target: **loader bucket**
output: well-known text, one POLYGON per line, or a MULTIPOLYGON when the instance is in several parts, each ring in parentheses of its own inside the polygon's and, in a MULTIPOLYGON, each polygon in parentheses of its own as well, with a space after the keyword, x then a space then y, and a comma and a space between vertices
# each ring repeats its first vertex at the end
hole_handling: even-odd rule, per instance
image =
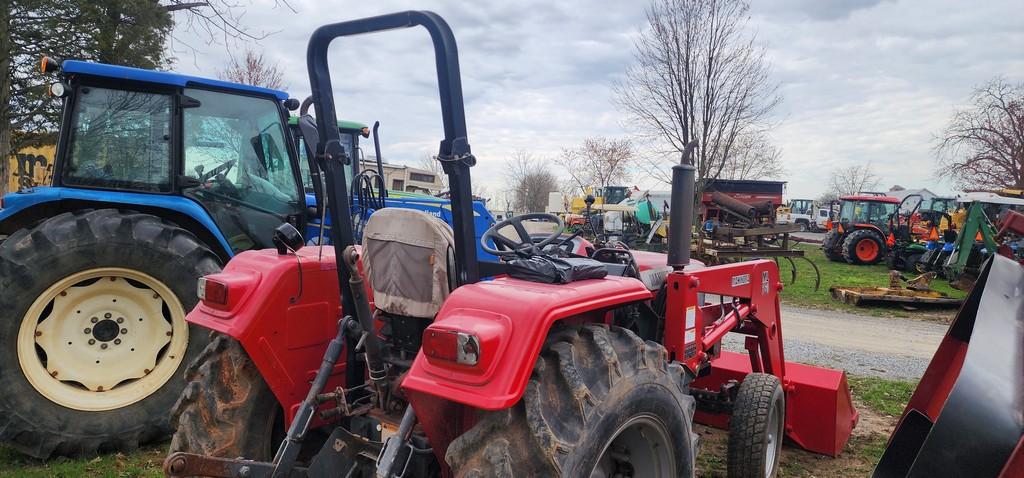
MULTIPOLYGON (((782 381, 786 394, 786 421, 785 428, 787 437, 806 450, 835 457, 839 455, 847 442, 858 419, 858 413, 853 406, 849 388, 843 371, 812 366, 786 361, 782 381)), ((749 355, 723 351, 720 357, 712 360, 712 373, 693 382, 690 387, 718 391, 720 386, 730 380, 742 381, 744 377, 753 371, 749 355)), ((729 415, 725 413, 713 413, 699 409, 694 418, 699 423, 720 428, 728 428, 729 415)))
POLYGON ((907 406, 873 474, 874 478, 949 476, 995 477, 1024 477, 1024 342, 1024 267, 1012 260, 995 254, 983 267, 977 283, 951 325, 907 406))

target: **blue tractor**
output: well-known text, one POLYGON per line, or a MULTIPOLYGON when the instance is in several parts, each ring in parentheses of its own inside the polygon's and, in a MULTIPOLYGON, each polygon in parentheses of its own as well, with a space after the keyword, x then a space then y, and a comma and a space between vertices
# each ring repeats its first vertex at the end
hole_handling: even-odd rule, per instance
MULTIPOLYGON (((304 148, 290 126, 289 112, 300 104, 281 91, 183 75, 71 60, 60 62, 42 60, 43 73, 60 73, 50 91, 64 103, 51 186, 26 189, 4 196, 0 205, 0 380, 5 386, 0 395, 0 440, 33 457, 92 455, 101 451, 131 449, 169 434, 168 412, 184 389, 183 370, 208 345, 208 333, 186 326, 185 314, 197 304, 196 279, 218 271, 234 254, 248 249, 272 247, 273 229, 286 222, 309 234, 319 229, 318 196, 299 150, 304 148)), ((445 201, 429 198, 406 200, 388 197, 386 205, 436 209, 438 216, 451 220, 445 201)), ((351 157, 358 157, 358 138, 365 133, 363 127, 341 124, 342 138, 350 140, 351 157)), ((481 203, 476 208, 484 231, 492 221, 481 203)), ((353 161, 353 177, 359 174, 359 161, 353 161)))

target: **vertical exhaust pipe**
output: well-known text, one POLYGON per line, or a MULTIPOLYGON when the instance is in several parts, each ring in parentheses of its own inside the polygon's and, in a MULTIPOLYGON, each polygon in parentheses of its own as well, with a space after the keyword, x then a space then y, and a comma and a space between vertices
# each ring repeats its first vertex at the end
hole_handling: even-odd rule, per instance
POLYGON ((695 169, 691 159, 693 152, 697 145, 697 141, 692 141, 685 146, 680 163, 672 167, 672 176, 668 253, 667 264, 677 270, 689 265, 690 257, 690 244, 692 237, 692 227, 694 214, 695 194, 695 169))

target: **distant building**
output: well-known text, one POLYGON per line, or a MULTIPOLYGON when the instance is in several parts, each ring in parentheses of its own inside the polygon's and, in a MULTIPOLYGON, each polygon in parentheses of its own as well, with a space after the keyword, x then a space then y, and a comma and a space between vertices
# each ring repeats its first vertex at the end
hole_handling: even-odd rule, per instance
POLYGON ((920 194, 924 204, 930 204, 932 199, 939 196, 926 188, 918 189, 907 189, 899 186, 895 186, 886 193, 889 196, 902 200, 908 196, 914 194, 920 194))
MULTIPOLYGON (((405 165, 382 163, 386 185, 388 189, 406 192, 422 193, 432 195, 439 194, 444 188, 440 175, 431 171, 405 165)), ((376 158, 372 155, 366 157, 362 162, 364 168, 376 169, 376 158)))

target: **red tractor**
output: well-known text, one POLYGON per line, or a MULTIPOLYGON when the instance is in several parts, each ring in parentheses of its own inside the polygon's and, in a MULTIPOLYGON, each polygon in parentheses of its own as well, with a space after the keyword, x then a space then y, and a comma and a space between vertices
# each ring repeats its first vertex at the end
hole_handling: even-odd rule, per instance
POLYGON ((822 242, 822 251, 832 261, 856 264, 874 264, 885 258, 888 252, 887 245, 890 220, 897 211, 901 201, 897 198, 881 195, 842 196, 838 201, 839 207, 838 217, 827 225, 828 230, 822 242))
POLYGON ((728 465, 730 476, 772 477, 777 471, 783 437, 810 451, 836 456, 843 449, 857 420, 843 372, 784 361, 778 293, 782 286, 775 262, 762 260, 711 267, 689 260, 688 234, 693 220, 694 167, 686 163, 673 167, 672 242, 667 255, 596 245, 562 232, 564 226, 556 215, 532 214, 510 218, 491 227, 479 242, 501 261, 478 260, 473 228, 470 170, 476 161, 469 148, 455 39, 448 25, 433 12, 405 12, 323 26, 312 35, 307 57, 317 116, 314 130, 303 132, 326 173, 334 246, 304 248, 297 232, 283 224, 275 234, 276 249, 238 254, 222 272, 199 280, 200 305, 188 316, 189 322, 216 332, 211 344, 185 373, 190 384, 170 414, 178 429, 163 468, 169 476, 255 477, 398 476, 613 476, 664 477, 693 476, 697 441, 693 421, 730 428, 728 465), (416 26, 425 27, 434 44, 444 128, 438 156, 450 181, 454 228, 420 211, 382 208, 367 221, 361 246, 353 243, 343 165, 350 159, 339 146, 334 98, 327 60, 328 45, 338 37, 416 26), (524 221, 555 222, 555 232, 540 237, 527 233, 524 221), (724 350, 722 339, 731 332, 745 337, 740 353, 724 350))

